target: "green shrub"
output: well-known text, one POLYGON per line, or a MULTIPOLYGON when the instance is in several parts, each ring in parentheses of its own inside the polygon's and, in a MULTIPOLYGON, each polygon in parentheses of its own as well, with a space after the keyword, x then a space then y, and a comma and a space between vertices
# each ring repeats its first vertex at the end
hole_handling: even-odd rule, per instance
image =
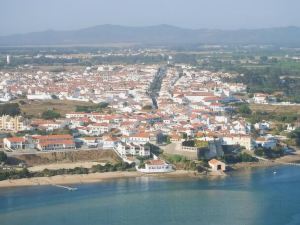
POLYGON ((48 110, 42 113, 42 118, 44 119, 48 119, 46 120, 51 119, 56 119, 61 117, 60 113, 56 112, 52 110, 48 110))

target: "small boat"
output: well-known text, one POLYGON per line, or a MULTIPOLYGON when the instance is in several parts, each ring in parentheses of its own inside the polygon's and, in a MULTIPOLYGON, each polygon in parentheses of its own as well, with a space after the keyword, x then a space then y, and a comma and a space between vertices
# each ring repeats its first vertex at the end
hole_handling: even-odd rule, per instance
POLYGON ((273 171, 273 174, 277 174, 277 172, 275 171, 273 171))
POLYGON ((68 188, 69 191, 74 191, 78 190, 78 188, 68 188))

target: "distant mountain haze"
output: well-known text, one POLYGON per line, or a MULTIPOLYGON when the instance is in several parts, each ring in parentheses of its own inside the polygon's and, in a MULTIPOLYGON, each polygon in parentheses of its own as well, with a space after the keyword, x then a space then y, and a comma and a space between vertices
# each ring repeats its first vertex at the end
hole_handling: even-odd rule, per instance
POLYGON ((72 31, 56 31, 52 30, 23 34, 19 34, 0 37, 0 46, 24 46, 28 45, 32 46, 45 45, 97 45, 123 43, 144 44, 158 45, 183 44, 264 44, 289 45, 300 45, 300 28, 296 27, 285 27, 277 28, 255 29, 224 30, 210 29, 188 29, 165 25, 138 27, 111 25, 100 25, 96 26, 72 31))

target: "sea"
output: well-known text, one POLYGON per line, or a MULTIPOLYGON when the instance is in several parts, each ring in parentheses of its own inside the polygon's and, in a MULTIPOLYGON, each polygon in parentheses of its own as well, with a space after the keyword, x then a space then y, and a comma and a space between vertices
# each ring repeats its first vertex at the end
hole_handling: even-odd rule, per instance
POLYGON ((70 185, 79 189, 75 191, 69 191, 60 187, 48 186, 41 186, 10 188, 0 189, 0 225, 199 225, 300 225, 300 166, 281 166, 269 168, 250 169, 246 171, 230 173, 227 177, 201 178, 167 178, 145 177, 112 180, 98 183, 70 185))

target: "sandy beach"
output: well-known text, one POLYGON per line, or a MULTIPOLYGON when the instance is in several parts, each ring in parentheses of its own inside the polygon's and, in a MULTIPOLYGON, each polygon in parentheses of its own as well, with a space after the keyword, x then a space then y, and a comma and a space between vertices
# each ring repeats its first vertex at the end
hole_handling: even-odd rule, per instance
MULTIPOLYGON (((216 173, 211 172, 207 174, 200 174, 194 171, 178 170, 168 173, 145 174, 135 171, 130 172, 126 171, 107 172, 101 173, 94 173, 77 175, 60 175, 49 177, 39 177, 18 179, 10 180, 6 180, 0 181, 0 188, 17 187, 27 186, 50 185, 71 185, 87 183, 93 183, 106 181, 116 179, 129 178, 146 177, 169 178, 200 178, 215 179, 219 177, 225 177, 230 171, 222 174, 216 173)), ((264 161, 249 163, 245 162, 243 163, 239 163, 232 165, 228 165, 236 172, 242 172, 249 171, 255 168, 264 168, 268 167, 284 165, 286 163, 292 163, 296 161, 300 160, 300 155, 295 156, 287 156, 282 158, 278 160, 268 161, 264 161)), ((44 168, 44 166, 40 167, 36 167, 30 171, 36 171, 44 168)), ((50 167, 53 169, 57 167, 61 168, 62 165, 54 165, 50 167)), ((69 164, 62 167, 69 167, 69 164)))
MULTIPOLYGON (((194 171, 177 170, 169 173, 157 174, 145 174, 135 171, 131 172, 123 171, 112 172, 98 173, 94 173, 78 175, 60 175, 49 177, 39 177, 9 180, 0 181, 0 188, 11 187, 31 186, 42 185, 53 185, 57 184, 61 185, 66 184, 74 185, 75 184, 88 183, 92 183, 115 179, 142 177, 174 178, 203 178, 214 179, 217 177, 221 177, 227 174, 216 174, 212 172, 205 174, 200 174, 194 171)), ((252 169, 257 168, 261 168, 284 165, 288 165, 290 163, 300 162, 300 151, 298 150, 293 153, 293 154, 282 157, 278 159, 272 160, 263 161, 255 162, 246 162, 229 165, 228 166, 234 170, 232 171, 241 172, 249 171, 252 169)), ((36 166, 27 168, 31 171, 41 171, 46 168, 51 169, 57 169, 66 168, 64 169, 79 167, 91 168, 94 165, 99 164, 96 162, 77 162, 75 163, 59 163, 43 165, 36 166)))
POLYGON ((275 166, 286 165, 294 163, 299 163, 300 165, 300 152, 298 148, 296 151, 291 154, 287 155, 284 156, 277 159, 264 161, 254 162, 244 162, 231 165, 228 165, 235 170, 239 170, 240 171, 246 169, 256 168, 269 167, 275 166))
POLYGON ((68 184, 70 185, 86 183, 92 183, 110 180, 113 179, 129 178, 142 177, 151 177, 174 178, 197 177, 198 175, 191 171, 178 170, 173 172, 162 174, 145 174, 138 172, 131 172, 121 171, 115 172, 95 173, 79 175, 61 175, 50 177, 44 177, 26 178, 22 179, 8 180, 0 181, 0 188, 11 187, 33 186, 42 185, 53 185, 60 184, 58 185, 68 184))

